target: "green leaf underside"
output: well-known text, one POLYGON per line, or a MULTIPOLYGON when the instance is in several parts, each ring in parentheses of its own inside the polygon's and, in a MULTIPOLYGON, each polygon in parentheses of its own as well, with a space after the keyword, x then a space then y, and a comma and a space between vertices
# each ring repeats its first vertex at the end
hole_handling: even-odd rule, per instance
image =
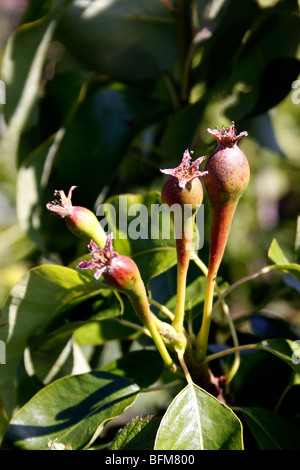
POLYGON ((18 448, 26 450, 36 449, 47 450, 49 441, 56 441, 66 446, 70 444, 73 450, 86 448, 99 433, 104 423, 122 414, 128 406, 132 405, 139 390, 137 386, 126 379, 106 372, 95 371, 89 373, 65 377, 54 382, 42 389, 28 402, 21 408, 11 421, 3 440, 4 448, 18 448))
POLYGON ((241 423, 232 410, 212 396, 196 385, 189 384, 177 395, 169 407, 162 420, 157 435, 155 445, 155 450, 240 450, 243 448, 241 423))

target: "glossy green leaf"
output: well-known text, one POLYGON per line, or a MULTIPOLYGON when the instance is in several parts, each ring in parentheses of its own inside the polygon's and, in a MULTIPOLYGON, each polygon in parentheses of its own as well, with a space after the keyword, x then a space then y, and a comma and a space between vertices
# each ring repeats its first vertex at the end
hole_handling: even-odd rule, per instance
POLYGON ((288 264, 289 262, 279 245, 277 240, 274 238, 269 248, 268 253, 268 257, 275 263, 281 265, 288 264))
POLYGON ((241 423, 232 410, 205 391, 194 384, 189 384, 177 395, 169 407, 164 416, 159 427, 155 443, 155 450, 240 450, 243 448, 241 423))
POLYGON ((257 344, 257 348, 268 352, 275 355, 284 361, 298 373, 300 373, 300 346, 299 341, 294 341, 287 339, 271 339, 269 340, 265 340, 257 344))
POLYGON ((243 0, 243 8, 241 8, 239 0, 229 0, 225 1, 221 0, 215 4, 211 1, 205 2, 202 0, 198 0, 197 4, 199 17, 201 22, 209 25, 209 31, 212 33, 210 38, 205 42, 203 54, 200 64, 196 69, 197 78, 201 80, 205 79, 207 84, 208 90, 214 89, 223 88, 227 78, 235 65, 235 56, 241 45, 243 38, 261 12, 256 2, 252 0, 243 0), (232 52, 229 54, 221 54, 218 61, 214 60, 223 48, 225 41, 227 49, 232 52), (205 7, 202 3, 206 3, 205 7))
MULTIPOLYGON (((17 216, 21 228, 35 243, 41 251, 45 251, 45 235, 51 225, 52 219, 49 213, 46 209, 45 189, 47 185, 52 168, 54 159, 55 158, 64 135, 64 130, 61 130, 55 135, 48 139, 23 161, 18 172, 17 179, 17 201, 17 216)), ((56 233, 55 240, 58 245, 62 238, 59 231, 56 233)), ((61 224, 61 229, 63 229, 63 233, 68 231, 65 224, 61 224)))
POLYGON ((245 419, 251 431, 262 450, 300 450, 300 429, 293 424, 290 420, 283 416, 275 415, 269 411, 264 409, 253 407, 247 407, 241 409, 245 419))
POLYGON ((4 448, 17 448, 29 450, 46 450, 52 441, 66 446, 70 445, 74 450, 85 448, 97 437, 104 423, 122 414, 134 401, 140 388, 123 378, 106 372, 95 371, 84 374, 65 377, 54 382, 42 389, 28 402, 24 405, 12 419, 4 436, 3 444, 4 448))
POLYGON ((94 345, 102 345, 108 341, 119 339, 124 339, 130 337, 134 337, 136 330, 134 329, 114 321, 114 320, 107 319, 102 321, 91 321, 81 326, 75 331, 74 335, 77 343, 81 346, 94 345))
POLYGON ((104 229, 110 231, 114 231, 114 239, 113 244, 115 251, 131 257, 137 264, 139 268, 143 279, 146 285, 154 277, 170 268, 175 264, 177 259, 176 254, 175 244, 172 221, 169 213, 163 207, 159 192, 150 192, 143 194, 126 194, 110 198, 106 202, 101 209, 101 214, 98 210, 98 215, 105 215, 105 219, 102 220, 104 229))
MULTIPOLYGON (((97 84, 89 88, 83 100, 78 107, 72 118, 68 123, 65 136, 60 145, 59 153, 54 163, 49 184, 54 190, 61 188, 67 190, 76 183, 78 188, 73 198, 80 205, 95 210, 94 205, 96 200, 103 189, 108 190, 111 183, 115 180, 117 171, 132 141, 142 130, 155 123, 165 115, 166 107, 162 102, 154 100, 145 95, 138 94, 129 88, 112 84, 104 87, 97 84)), ((112 192, 115 193, 115 186, 112 192)))
POLYGON ((188 148, 192 149, 193 144, 196 133, 203 116, 208 100, 208 95, 207 95, 195 103, 173 113, 167 121, 167 125, 160 144, 160 152, 163 157, 169 161, 172 157, 172 161, 167 167, 173 167, 178 166, 182 158, 183 152, 188 148))
POLYGON ((151 0, 109 0, 104 2, 100 0, 89 0, 83 3, 75 0, 68 9, 60 22, 57 33, 59 38, 69 50, 88 68, 109 76, 115 80, 128 80, 132 81, 152 78, 171 67, 177 58, 176 35, 176 27, 175 16, 165 3, 151 0))
POLYGON ((236 54, 230 77, 230 86, 233 90, 236 85, 240 86, 241 91, 234 105, 227 110, 227 116, 238 121, 264 113, 275 106, 287 96, 291 89, 291 83, 298 78, 300 67, 298 55, 300 18, 298 14, 299 8, 296 0, 280 1, 272 8, 263 10, 253 23, 244 37, 236 54), (272 87, 269 86, 272 81, 272 87))
POLYGON ((145 418, 138 417, 129 422, 126 426, 117 433, 110 447, 110 450, 131 450, 135 451, 140 450, 153 450, 153 448, 155 437, 159 424, 159 419, 152 416, 149 416, 145 418))
POLYGON ((40 88, 40 81, 47 52, 52 39, 57 22, 60 16, 71 0, 53 0, 47 4, 46 14, 40 19, 31 23, 20 26, 10 37, 6 47, 2 64, 2 77, 6 85, 6 99, 7 103, 4 109, 5 117, 8 127, 3 143, 3 151, 11 155, 12 159, 16 157, 20 137, 25 128, 36 122, 36 115, 34 113, 40 88))
POLYGON ((147 350, 138 350, 136 351, 132 351, 101 368, 102 370, 125 377, 137 384, 142 388, 146 388, 155 382, 160 376, 163 370, 163 364, 160 356, 157 351, 147 350), (150 364, 151 366, 145 372, 145 364, 150 364))
POLYGON ((38 331, 42 332, 42 328, 71 302, 92 293, 99 291, 104 286, 99 282, 91 280, 77 271, 62 266, 44 265, 28 271, 13 288, 1 312, 0 321, 0 339, 6 343, 6 366, 0 370, 0 395, 10 415, 14 401, 14 378, 25 348, 30 337, 38 331))

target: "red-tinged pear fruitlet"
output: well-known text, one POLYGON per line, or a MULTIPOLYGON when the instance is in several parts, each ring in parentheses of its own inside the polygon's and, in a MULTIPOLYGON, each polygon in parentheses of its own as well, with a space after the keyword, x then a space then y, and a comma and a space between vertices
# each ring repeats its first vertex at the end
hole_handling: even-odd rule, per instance
MULTIPOLYGON (((135 262, 130 258, 114 251, 112 243, 113 235, 112 233, 107 236, 104 248, 99 247, 92 239, 88 248, 93 258, 81 261, 77 267, 81 269, 86 269, 94 271, 94 279, 99 280, 102 275, 109 286, 125 294, 128 298, 141 321, 149 331, 165 363, 171 371, 176 369, 172 359, 167 350, 156 325, 150 309, 145 286, 142 279, 139 269, 135 262)), ((178 341, 178 346, 182 346, 182 340, 180 337, 178 341)))
POLYGON ((210 247, 209 276, 215 279, 223 256, 231 225, 238 201, 249 183, 250 173, 249 165, 246 156, 237 144, 242 137, 249 135, 245 131, 237 135, 234 122, 229 128, 223 128, 220 130, 208 130, 217 140, 218 145, 206 162, 205 169, 207 172, 204 179, 205 188, 210 202, 211 210, 211 238, 210 247))
POLYGON ((169 177, 163 186, 161 194, 162 202, 171 207, 174 204, 178 204, 182 207, 185 205, 191 205, 195 211, 198 205, 202 203, 203 195, 203 189, 199 177, 203 176, 205 172, 199 170, 199 165, 206 157, 199 157, 193 162, 189 151, 188 149, 184 152, 182 160, 178 167, 171 169, 159 170, 163 173, 169 175, 169 177))
POLYGON ((201 204, 203 199, 203 188, 199 178, 207 173, 199 170, 199 165, 206 157, 199 157, 193 162, 189 150, 185 150, 182 160, 177 168, 161 170, 162 173, 169 175, 169 177, 164 184, 162 188, 161 195, 162 202, 166 204, 171 208, 177 205, 181 208, 181 218, 183 225, 176 227, 176 217, 174 223, 178 258, 181 263, 186 264, 189 262, 190 254, 190 244, 192 238, 193 224, 190 220, 185 221, 184 227, 184 209, 190 207, 190 214, 193 218, 197 210, 201 204), (177 238, 177 233, 183 235, 177 238))
POLYGON ((92 239, 88 247, 92 258, 88 260, 81 261, 78 266, 81 269, 89 269, 95 271, 94 276, 97 281, 102 274, 107 284, 121 292, 125 293, 134 306, 137 313, 143 322, 147 322, 151 317, 145 287, 143 282, 137 265, 132 259, 124 255, 121 255, 113 250, 112 242, 113 235, 112 232, 107 238, 104 248, 99 247, 92 239))
POLYGON ((175 206, 180 209, 173 216, 175 237, 176 241, 177 263, 177 295, 175 313, 175 317, 172 325, 178 333, 182 330, 183 324, 185 301, 186 279, 191 254, 193 235, 194 222, 197 210, 201 204, 203 199, 203 187, 199 178, 207 172, 199 170, 199 165, 206 157, 200 157, 193 161, 189 151, 188 149, 184 152, 182 160, 178 167, 170 169, 161 170, 162 173, 169 175, 169 177, 164 184, 161 193, 162 202, 168 205, 175 213, 175 206))
POLYGON ((203 190, 201 182, 199 178, 194 179, 188 182, 184 188, 179 186, 179 181, 176 177, 170 176, 165 183, 162 189, 161 196, 162 202, 166 204, 170 207, 174 204, 178 204, 181 206, 187 205, 191 205, 195 208, 202 203, 203 195, 203 190))

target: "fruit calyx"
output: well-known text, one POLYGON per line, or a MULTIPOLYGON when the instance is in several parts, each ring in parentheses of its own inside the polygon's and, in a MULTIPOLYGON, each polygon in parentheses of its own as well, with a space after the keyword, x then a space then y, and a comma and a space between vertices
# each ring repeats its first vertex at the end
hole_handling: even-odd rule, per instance
POLYGON ((178 186, 183 189, 186 188, 187 183, 198 177, 202 176, 208 172, 204 171, 200 171, 199 166, 206 157, 198 157, 195 161, 191 162, 192 158, 190 154, 194 152, 192 150, 190 153, 188 149, 184 152, 182 160, 178 167, 173 169, 169 169, 159 170, 163 173, 177 178, 178 182, 178 186))
POLYGON ((247 131, 244 131, 239 134, 237 134, 235 126, 235 122, 232 122, 232 125, 229 127, 223 127, 220 129, 217 128, 213 130, 209 128, 207 129, 210 134, 214 136, 217 140, 218 146, 223 147, 232 147, 244 136, 248 136, 248 135, 247 131))
POLYGON ((200 157, 192 162, 192 158, 189 151, 185 150, 182 160, 178 167, 171 169, 159 170, 164 174, 169 175, 169 177, 164 184, 161 193, 162 202, 166 204, 170 207, 176 204, 182 207, 190 204, 192 209, 194 212, 202 202, 203 196, 203 190, 201 182, 199 178, 208 173, 205 171, 200 171, 199 168, 200 163, 206 158, 204 157, 200 157))

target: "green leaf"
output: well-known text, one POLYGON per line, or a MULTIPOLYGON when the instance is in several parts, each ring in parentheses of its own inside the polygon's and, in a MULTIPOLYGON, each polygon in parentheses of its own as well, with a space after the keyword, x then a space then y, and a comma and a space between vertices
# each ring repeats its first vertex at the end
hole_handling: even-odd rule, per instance
POLYGON ((25 128, 36 122, 36 116, 33 112, 37 102, 38 95, 40 91, 40 81, 46 56, 58 19, 71 0, 54 0, 47 4, 48 9, 47 14, 42 18, 29 24, 21 25, 9 38, 2 62, 2 77, 6 85, 6 97, 7 103, 4 108, 8 129, 2 143, 4 151, 11 155, 14 159, 18 150, 19 141, 21 134, 25 128))
POLYGON ((44 265, 33 269, 27 272, 13 288, 1 312, 0 321, 0 339, 6 343, 6 366, 0 370, 0 396, 10 415, 14 402, 14 378, 20 361, 29 338, 47 324, 66 307, 67 303, 84 298, 88 294, 95 293, 105 286, 100 282, 90 279, 76 271, 62 266, 44 265))
POLYGON ((95 371, 84 374, 65 377, 54 382, 42 389, 28 402, 24 405, 12 419, 4 436, 3 444, 4 448, 18 448, 26 450, 46 450, 51 440, 66 446, 70 445, 74 450, 86 448, 99 434, 104 423, 122 414, 134 401, 139 390, 137 386, 125 379, 106 372, 95 371))
POLYGON ((270 267, 270 271, 276 270, 280 271, 284 273, 290 274, 296 278, 296 279, 300 279, 300 265, 295 263, 288 263, 290 264, 286 264, 280 265, 282 264, 277 264, 273 266, 270 267))
MULTIPOLYGON (((186 312, 190 314, 192 319, 199 315, 202 314, 203 304, 205 298, 206 276, 199 276, 187 286, 186 292, 185 307, 186 312)), ((166 303, 166 307, 173 311, 174 311, 176 303, 176 294, 166 303)), ((220 293, 228 286, 223 280, 218 278, 218 286, 220 293)), ((218 295, 215 291, 214 296, 218 295)))
MULTIPOLYGON (((17 193, 16 191, 17 214, 18 220, 21 228, 35 243, 41 251, 45 251, 45 237, 42 235, 49 232, 49 224, 52 220, 48 212, 45 208, 46 203, 45 196, 45 191, 53 164, 55 158, 64 135, 64 130, 61 130, 51 137, 40 146, 25 159, 20 166, 17 177, 17 193)), ((56 232, 55 240, 58 247, 61 237, 56 232)), ((60 224, 66 233, 67 231, 65 224, 60 224)))
MULTIPOLYGON (((166 113, 166 104, 148 97, 144 94, 139 94, 124 86, 113 84, 103 87, 97 83, 90 86, 83 100, 79 105, 71 120, 67 123, 65 135, 61 143, 57 157, 54 163, 49 184, 54 189, 68 189, 76 183, 79 189, 74 194, 74 202, 78 197, 79 205, 92 209, 96 200, 103 189, 107 192, 112 181, 116 182, 116 174, 119 170, 119 166, 132 142, 141 131, 158 121, 166 113)), ((115 194, 115 185, 111 191, 115 194)), ((129 165, 132 167, 132 160, 129 165)))
POLYGON ((122 429, 117 433, 110 447, 110 450, 135 450, 133 451, 142 450, 153 450, 153 448, 155 437, 159 424, 159 420, 153 416, 149 416, 145 418, 138 417, 134 419, 130 422, 122 429))
POLYGON ((289 262, 279 245, 277 240, 274 238, 269 248, 268 253, 268 257, 275 263, 280 265, 289 264, 289 262))
POLYGON ((177 260, 172 220, 169 213, 163 207, 161 200, 160 193, 156 192, 149 192, 144 194, 125 194, 108 199, 102 208, 102 214, 106 214, 105 218, 102 222, 105 230, 104 224, 109 226, 109 231, 114 231, 114 240, 113 242, 114 250, 130 257, 137 263, 146 286, 151 279, 167 270, 175 264, 177 260), (160 209, 162 214, 158 218, 160 209))
POLYGON ((172 155, 172 162, 168 163, 168 167, 173 167, 178 165, 182 158, 183 152, 193 144, 197 130, 202 119, 209 96, 207 93, 204 98, 172 114, 168 120, 167 125, 161 140, 160 148, 160 152, 163 157, 169 161, 172 155))
POLYGON ((176 396, 166 412, 161 422, 157 435, 155 445, 155 450, 240 450, 243 448, 241 423, 232 410, 195 384, 189 384, 176 396))
POLYGON ((101 370, 122 376, 127 378, 142 388, 146 388, 155 382, 160 376, 163 370, 163 364, 160 356, 157 351, 145 350, 139 350, 130 352, 118 359, 101 368, 101 370), (145 373, 145 364, 151 364, 151 365, 145 373))
POLYGON ((238 87, 242 90, 236 98, 234 105, 227 110, 228 118, 238 121, 264 113, 275 106, 287 96, 291 89, 291 83, 297 78, 300 68, 299 60, 297 53, 299 42, 299 29, 300 25, 299 8, 296 0, 280 1, 274 7, 262 10, 259 17, 249 27, 248 32, 240 43, 239 51, 235 54, 228 87, 233 90, 238 87), (273 85, 269 87, 271 80, 273 85))
POLYGON ((297 224, 295 240, 295 249, 296 261, 300 261, 300 216, 298 216, 297 220, 297 224))
POLYGON ((131 337, 136 334, 136 330, 129 327, 108 319, 109 320, 97 321, 92 321, 85 324, 81 326, 75 331, 74 336, 78 345, 82 346, 91 345, 102 345, 108 341, 119 339, 123 339, 131 337))
POLYGON ((68 9, 60 22, 57 33, 59 38, 71 53, 87 67, 99 73, 110 76, 113 80, 130 81, 153 78, 170 68, 177 59, 176 22, 172 11, 162 2, 143 0, 109 0, 104 2, 100 0, 89 0, 83 3, 75 0, 68 9))
POLYGON ((300 430, 288 418, 281 416, 272 414, 271 412, 261 408, 251 407, 241 408, 241 410, 250 429, 262 450, 299 450, 300 436, 300 430))
POLYGON ((300 373, 300 346, 298 341, 294 341, 287 339, 270 339, 257 343, 257 348, 275 355, 287 363, 295 372, 300 373))

